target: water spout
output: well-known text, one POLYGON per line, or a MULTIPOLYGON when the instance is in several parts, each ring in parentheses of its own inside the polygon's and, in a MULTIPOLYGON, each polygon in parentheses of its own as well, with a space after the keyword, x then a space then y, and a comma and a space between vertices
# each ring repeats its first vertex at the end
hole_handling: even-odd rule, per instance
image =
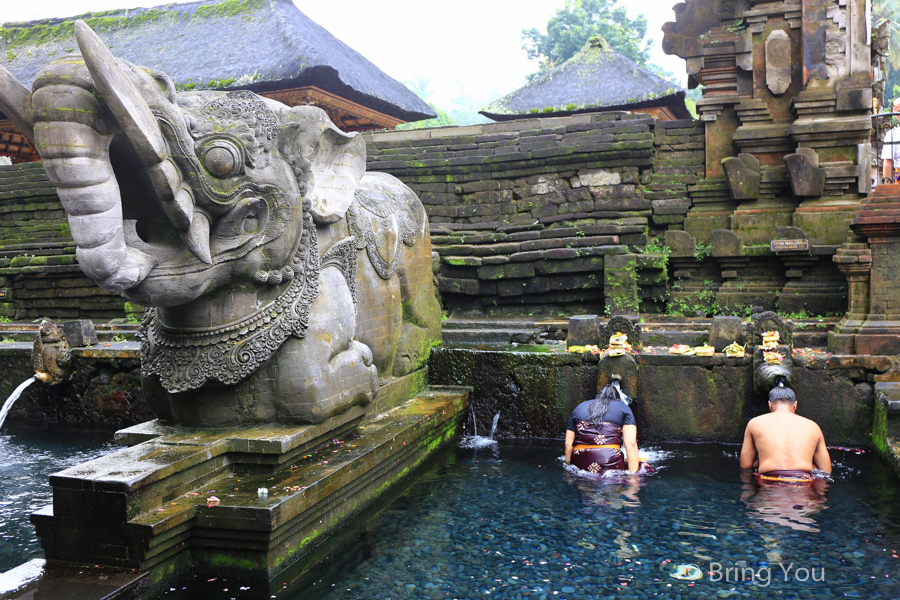
POLYGON ((478 438, 477 425, 477 418, 473 406, 471 409, 473 421, 474 433, 474 437, 478 438))
POLYGON ((479 436, 477 432, 477 421, 473 410, 473 421, 475 429, 475 435, 471 436, 464 436, 458 445, 462 448, 475 449, 494 446, 498 443, 493 439, 500 416, 499 412, 495 415, 490 432, 488 437, 479 436))
POLYGON ((32 377, 19 385, 12 393, 5 402, 0 410, 0 428, 1 428, 8 414, 16 400, 20 397, 21 393, 31 384, 36 381, 36 377, 32 377))

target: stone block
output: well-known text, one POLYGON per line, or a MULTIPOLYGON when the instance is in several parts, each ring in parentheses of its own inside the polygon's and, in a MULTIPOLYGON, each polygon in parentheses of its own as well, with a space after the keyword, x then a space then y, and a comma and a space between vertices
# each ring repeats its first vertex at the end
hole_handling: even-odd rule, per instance
POLYGON ((597 315, 578 315, 570 317, 569 321, 568 334, 566 342, 568 347, 573 346, 596 345, 599 341, 600 331, 599 332, 600 323, 597 315))
POLYGON ((894 334, 859 334, 855 336, 855 353, 867 355, 900 355, 900 335, 894 334))
POLYGON ((743 338, 744 328, 743 323, 740 317, 732 316, 714 316, 712 322, 709 335, 709 345, 714 346, 717 352, 720 352, 726 347, 735 341, 739 344, 743 344, 743 338))
POLYGON ((665 242, 666 246, 672 248, 672 252, 671 256, 677 258, 693 256, 696 250, 696 244, 694 239, 687 231, 671 230, 665 231, 665 242))
POLYGON ((93 321, 89 319, 66 321, 62 325, 63 332, 67 342, 72 347, 81 347, 89 345, 96 345, 98 341, 93 321))
POLYGON ((712 257, 722 257, 743 256, 743 239, 730 230, 716 229, 711 232, 712 257))
POLYGON ((611 185, 617 185, 621 183, 621 173, 600 169, 583 169, 578 172, 578 177, 573 183, 573 187, 593 187, 611 185))

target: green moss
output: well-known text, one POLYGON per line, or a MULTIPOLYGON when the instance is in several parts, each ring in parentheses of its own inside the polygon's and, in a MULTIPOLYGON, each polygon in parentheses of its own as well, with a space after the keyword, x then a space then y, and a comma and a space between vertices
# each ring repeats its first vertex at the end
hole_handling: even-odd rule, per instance
MULTIPOLYGON (((23 27, 14 25, 0 28, 0 40, 5 41, 10 49, 26 45, 42 45, 50 42, 74 37, 74 25, 76 18, 60 22, 53 20, 43 20, 29 27, 23 27)), ((144 24, 158 20, 167 15, 168 11, 156 9, 147 9, 134 16, 130 16, 128 11, 111 11, 104 13, 88 13, 78 17, 96 32, 111 31, 144 24)), ((8 58, 11 51, 7 50, 8 58)))
POLYGON ((193 18, 208 18, 231 17, 254 12, 263 6, 265 0, 226 0, 216 4, 199 6, 193 14, 193 18))

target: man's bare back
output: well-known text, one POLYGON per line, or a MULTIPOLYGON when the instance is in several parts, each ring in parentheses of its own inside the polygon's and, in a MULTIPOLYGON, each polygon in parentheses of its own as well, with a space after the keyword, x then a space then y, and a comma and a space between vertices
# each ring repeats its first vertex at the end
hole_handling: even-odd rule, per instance
POLYGON ((796 403, 781 402, 769 403, 771 412, 752 419, 747 425, 739 464, 743 468, 752 468, 757 466, 760 473, 793 470, 811 472, 814 468, 831 473, 831 463, 822 431, 815 422, 795 414, 796 403))

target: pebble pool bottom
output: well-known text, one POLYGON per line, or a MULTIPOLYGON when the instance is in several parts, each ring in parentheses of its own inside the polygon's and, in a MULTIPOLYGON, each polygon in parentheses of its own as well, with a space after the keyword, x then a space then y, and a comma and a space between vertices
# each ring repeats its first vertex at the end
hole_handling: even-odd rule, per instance
POLYGON ((687 598, 814 598, 900 598, 900 482, 875 454, 833 450, 834 481, 822 495, 800 487, 770 486, 764 489, 742 479, 738 463, 739 446, 704 444, 664 444, 642 449, 661 470, 634 485, 622 480, 592 481, 574 477, 560 466, 561 442, 555 445, 507 444, 476 450, 452 449, 414 483, 409 491, 358 530, 342 548, 333 552, 300 587, 265 592, 237 581, 191 578, 159 596, 169 598, 379 599, 498 598, 508 599, 687 598))
MULTIPOLYGON (((832 452, 835 480, 822 495, 800 487, 769 486, 759 492, 755 483, 742 481, 738 462, 739 446, 664 444, 648 453, 661 472, 643 478, 640 485, 574 478, 559 465, 561 446, 505 445, 477 451, 458 450, 361 532, 357 542, 366 545, 365 560, 351 570, 316 581, 328 600, 351 598, 529 598, 536 599, 621 598, 900 598, 900 482, 873 453, 832 452), (676 579, 673 575, 702 577, 695 580, 676 579)), ((305 599, 309 595, 297 589, 288 597, 305 599)))
POLYGON ((83 463, 122 448, 111 442, 112 435, 109 431, 91 432, 11 426, 5 427, 0 438, 0 573, 34 558, 43 558, 43 553, 33 527, 29 520, 29 515, 52 502, 52 491, 49 484, 49 475, 67 468, 83 463))

